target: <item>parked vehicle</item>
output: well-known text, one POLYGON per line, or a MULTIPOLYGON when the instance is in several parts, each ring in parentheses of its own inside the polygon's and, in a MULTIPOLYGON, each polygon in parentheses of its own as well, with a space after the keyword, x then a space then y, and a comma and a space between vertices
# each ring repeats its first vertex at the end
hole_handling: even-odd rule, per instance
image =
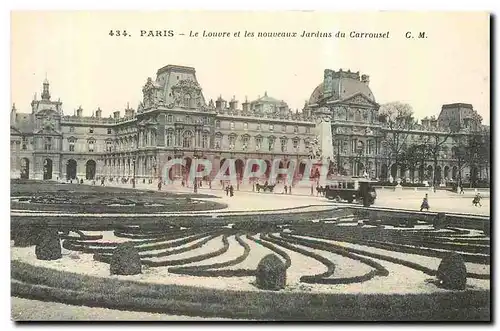
POLYGON ((335 200, 339 202, 344 200, 350 203, 355 201, 361 203, 367 207, 374 203, 377 195, 374 186, 371 184, 376 182, 363 178, 341 176, 337 176, 329 179, 335 183, 325 187, 325 197, 331 200, 335 200))

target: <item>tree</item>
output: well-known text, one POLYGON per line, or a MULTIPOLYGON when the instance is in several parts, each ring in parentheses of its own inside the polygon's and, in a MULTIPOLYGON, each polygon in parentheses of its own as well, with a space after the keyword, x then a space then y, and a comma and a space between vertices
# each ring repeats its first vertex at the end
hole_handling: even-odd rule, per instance
MULTIPOLYGON (((414 175, 416 170, 420 167, 425 167, 425 160, 429 158, 429 150, 425 144, 414 144, 409 146, 405 152, 400 156, 401 165, 410 170, 410 178, 414 183, 415 177, 414 175)), ((419 170, 419 180, 421 181, 423 180, 422 175, 423 175, 419 170)))
POLYGON ((470 134, 462 135, 457 137, 458 143, 453 149, 455 160, 456 158, 459 174, 459 181, 461 181, 461 173, 464 167, 467 166, 471 169, 470 180, 470 185, 471 187, 475 185, 477 181, 476 174, 471 170, 475 169, 480 169, 484 164, 488 175, 489 171, 489 165, 491 164, 490 149, 490 135, 488 131, 475 131, 470 134))
POLYGON ((412 135, 411 131, 416 128, 417 122, 413 115, 412 107, 408 104, 397 102, 391 102, 381 106, 380 110, 379 121, 383 123, 385 127, 384 147, 388 160, 389 166, 393 159, 397 166, 400 166, 402 161, 401 156, 406 153, 408 144, 409 137, 412 135))

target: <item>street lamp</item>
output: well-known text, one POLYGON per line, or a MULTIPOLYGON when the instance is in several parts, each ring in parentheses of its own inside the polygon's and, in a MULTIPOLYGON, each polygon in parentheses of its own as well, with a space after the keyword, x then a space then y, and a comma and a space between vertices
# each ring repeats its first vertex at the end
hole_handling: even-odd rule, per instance
POLYGON ((136 180, 135 176, 136 172, 136 158, 134 157, 132 161, 133 163, 133 175, 132 182, 133 188, 135 188, 136 180))
MULTIPOLYGON (((194 193, 197 193, 198 191, 198 185, 196 175, 193 180, 194 180, 193 186, 194 188, 194 193)), ((197 155, 195 153, 194 159, 194 161, 195 171, 193 172, 195 175, 198 169, 197 159, 198 159, 197 155)), ((192 164, 191 167, 193 166, 192 164)))

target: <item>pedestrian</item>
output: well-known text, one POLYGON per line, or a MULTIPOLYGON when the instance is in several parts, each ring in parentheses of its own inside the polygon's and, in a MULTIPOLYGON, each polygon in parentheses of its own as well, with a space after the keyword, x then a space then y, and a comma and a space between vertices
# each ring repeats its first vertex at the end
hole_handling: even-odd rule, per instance
POLYGON ((225 187, 226 195, 227 197, 229 194, 229 190, 230 190, 229 186, 227 186, 225 187))
POLYGON ((287 194, 288 194, 288 188, 286 184, 284 187, 284 193, 287 194))
POLYGON ((480 202, 481 198, 480 193, 477 193, 473 200, 473 205, 477 207, 478 203, 481 208, 482 206, 480 202))
POLYGON ((312 184, 311 187, 311 191, 310 189, 311 193, 311 196, 315 195, 314 194, 314 189, 312 184))
POLYGON ((463 186, 464 185, 460 184, 460 194, 464 194, 464 191, 463 186))
POLYGON ((104 176, 102 179, 101 177, 101 186, 104 186, 105 180, 104 176))
POLYGON ((184 179, 182 179, 181 184, 183 188, 185 185, 184 179))
POLYGON ((230 195, 230 197, 233 197, 234 193, 234 189, 233 185, 230 185, 229 189, 230 195))
POLYGON ((160 192, 162 187, 162 183, 161 179, 158 183, 158 189, 160 192))
POLYGON ((288 191, 288 192, 291 196, 292 192, 292 185, 290 185, 288 191))
POLYGON ((430 207, 428 201, 428 194, 425 194, 425 198, 424 196, 420 209, 421 212, 424 208, 425 209, 428 211, 430 207))

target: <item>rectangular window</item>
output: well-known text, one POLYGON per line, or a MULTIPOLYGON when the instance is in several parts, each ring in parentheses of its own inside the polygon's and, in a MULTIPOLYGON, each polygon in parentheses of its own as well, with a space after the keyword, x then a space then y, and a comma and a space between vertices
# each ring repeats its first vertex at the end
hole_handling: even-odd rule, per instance
POLYGON ((274 125, 273 124, 269 124, 269 129, 270 131, 274 131, 274 125))
POLYGON ((220 120, 216 120, 216 128, 220 128, 221 124, 220 120))
POLYGON ((261 149, 262 139, 263 138, 258 137, 256 139, 255 137, 256 145, 256 149, 257 151, 261 149))
POLYGON ((108 152, 112 152, 113 150, 113 142, 111 141, 107 141, 106 144, 106 151, 108 152))
POLYGON ((215 140, 215 149, 221 149, 221 143, 222 137, 216 137, 215 140))
POLYGON ((243 149, 246 150, 248 148, 249 138, 248 136, 246 136, 242 137, 242 139, 243 149))
POLYGON ((294 139, 293 142, 293 147, 296 151, 298 149, 299 141, 298 139, 294 139))
POLYGON ((89 128, 89 133, 94 133, 94 128, 90 127, 92 128, 89 128))
POLYGON ((229 145, 231 146, 229 146, 232 151, 235 147, 235 141, 236 137, 234 136, 229 136, 229 145))
POLYGON ((287 148, 287 140, 283 138, 280 140, 281 146, 281 150, 282 152, 286 152, 287 148))
POLYGON ((244 123, 244 130, 247 130, 248 128, 248 123, 244 123))
POLYGON ((94 152, 94 143, 96 142, 92 141, 89 141, 88 144, 88 151, 90 152, 94 152))
POLYGON ((167 115, 167 123, 172 123, 173 121, 173 116, 171 115, 167 115))
POLYGON ((286 125, 282 125, 282 132, 286 132, 286 125))
POLYGON ((268 138, 268 145, 269 151, 273 151, 274 149, 274 138, 268 138))
POLYGON ((112 133, 112 129, 110 128, 107 129, 107 134, 111 134, 112 133))
POLYGON ((294 126, 294 133, 298 133, 299 129, 298 131, 298 126, 294 126))
POLYGON ((44 149, 47 150, 52 150, 52 137, 46 137, 45 140, 44 149))
POLYGON ((69 128, 69 132, 74 132, 74 126, 70 126, 69 128))
POLYGON ((22 137, 22 150, 27 150, 27 139, 26 137, 22 137))
POLYGON ((202 139, 202 148, 206 149, 209 148, 209 143, 208 136, 207 134, 203 134, 202 139))
POLYGON ((309 134, 310 132, 310 127, 306 127, 306 133, 309 134))
POLYGON ((258 122, 257 127, 256 129, 260 131, 261 129, 261 124, 259 123, 258 122))
POLYGON ((166 138, 166 146, 168 147, 173 146, 173 131, 167 131, 166 138))
POLYGON ((70 152, 74 152, 75 150, 75 146, 73 142, 70 142, 69 145, 69 150, 70 152))
POLYGON ((235 124, 236 123, 232 122, 230 124, 230 129, 233 130, 235 129, 235 124))

